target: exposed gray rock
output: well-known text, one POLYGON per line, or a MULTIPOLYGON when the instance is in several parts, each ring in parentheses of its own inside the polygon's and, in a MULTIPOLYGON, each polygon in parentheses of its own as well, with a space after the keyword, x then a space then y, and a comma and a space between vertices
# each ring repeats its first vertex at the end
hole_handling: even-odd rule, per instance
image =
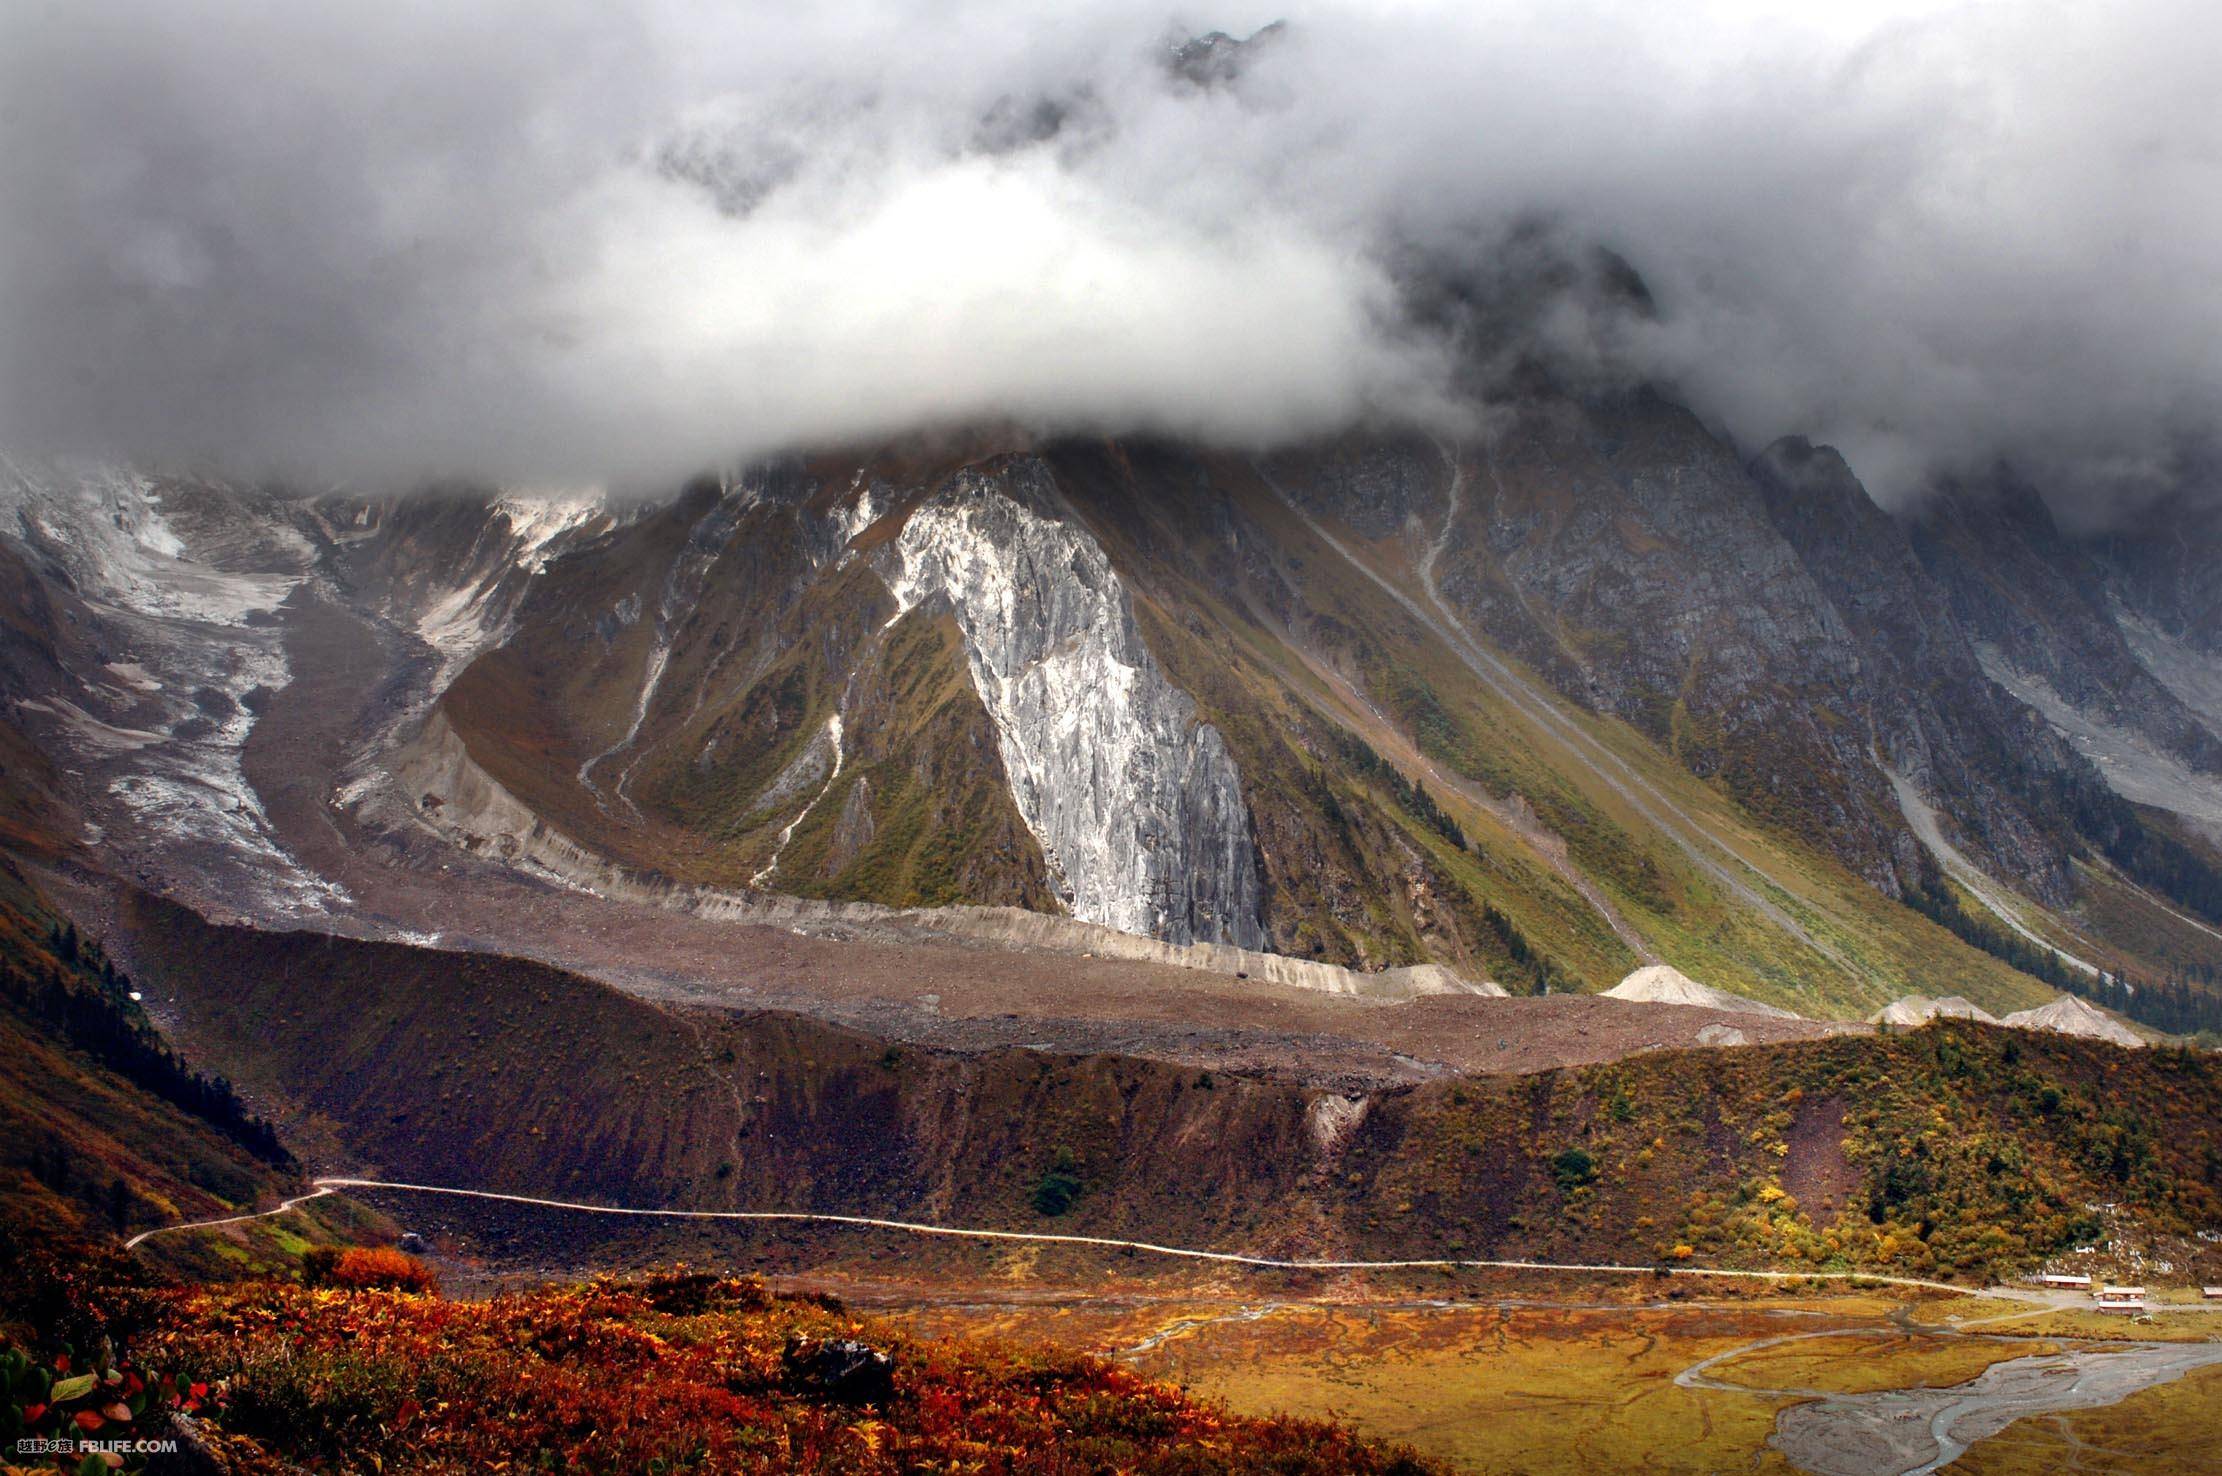
POLYGON ((2007 668, 2041 682, 2071 706, 2108 727, 2129 729, 2196 770, 2222 774, 2222 740, 2137 659, 2114 621, 2105 569, 2061 533, 2036 490, 2002 473, 1986 483, 1948 487, 1926 504, 1912 529, 1914 545, 1928 571, 1948 590, 1955 614, 1977 639, 1995 647, 2007 668))
MULTIPOLYGON (((1857 673, 1846 681, 1843 705, 1856 709, 1874 754, 1943 818, 1956 843, 1985 870, 2053 904, 2070 895, 2066 819, 2057 811, 2059 789, 2084 777, 2071 749, 2032 712, 1991 682, 1947 595, 1918 559, 1904 526, 1874 503, 1836 450, 1789 437, 1767 448, 1751 467, 1774 523, 1831 601, 1858 656, 1857 673)), ((1899 871, 1904 878, 1918 875, 1921 861, 1900 844, 1899 871)))
POLYGON ((973 679, 996 730, 1016 805, 1036 838, 1073 916, 1173 942, 1225 942, 1250 949, 1263 945, 1259 886, 1247 810, 1234 763, 1217 730, 1197 720, 1194 703, 1165 678, 1136 627, 1127 593, 1095 538, 1068 514, 1043 462, 1026 456, 992 470, 970 469, 912 514, 885 559, 884 573, 902 611, 937 595, 947 598, 963 633, 973 679))
POLYGON ((1488 443, 1472 448, 1463 504, 1437 536, 1436 585, 1465 628, 1518 656, 1574 701, 1625 720, 1675 752, 1691 771, 1798 825, 1883 891, 1900 891, 1902 864, 1914 860, 1889 795, 1866 754, 1866 735, 1858 716, 1860 661, 1841 618, 1770 516, 1763 492, 1733 451, 1691 415, 1652 393, 1591 401, 1543 395, 1509 404, 1488 443))
MULTIPOLYGON (((2086 536, 2081 546, 2108 574, 2116 599, 2154 630, 2213 661, 2222 657, 2222 528, 2222 499, 2215 496, 2216 473, 2211 467, 2170 496, 2116 525, 2086 536)), ((2202 712, 2211 727, 2222 735, 2222 712, 2210 706, 2202 712)), ((2146 656, 2134 632, 2124 631, 2141 660, 2146 656)), ((2168 673, 2155 670, 2165 683, 2168 673)))
POLYGON ((2103 1040, 2127 1047, 2138 1047, 2144 1044, 2143 1039, 2111 1016, 2078 998, 2064 994, 2045 1006, 2008 1014, 1999 1022, 2010 1027, 2049 1031, 2103 1040))

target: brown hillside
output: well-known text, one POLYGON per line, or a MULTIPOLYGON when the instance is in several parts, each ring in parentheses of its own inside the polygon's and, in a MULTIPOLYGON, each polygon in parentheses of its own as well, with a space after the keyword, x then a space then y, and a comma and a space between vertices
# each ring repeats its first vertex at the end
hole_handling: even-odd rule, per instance
POLYGON ((1038 1192, 1052 1174, 1074 1181, 1056 1228, 1271 1253, 1637 1259, 1685 1257, 1734 1263, 1997 1275, 2094 1235, 2086 1204, 2120 1203, 2128 1232, 2148 1240, 2222 1223, 2222 1067, 2210 1057, 1946 1023, 1908 1035, 1846 1037, 1736 1050, 1662 1053, 1523 1077, 1467 1076, 1348 1099, 1292 1083, 1111 1054, 923 1051, 795 1015, 704 1013, 654 1005, 560 971, 504 958, 211 926, 161 903, 141 902, 134 920, 142 960, 181 1000, 196 1047, 266 1095, 332 1126, 345 1153, 394 1177, 630 1205, 858 1212, 980 1226, 1043 1228, 1038 1192))
POLYGON ((128 997, 130 981, 105 972, 105 961, 5 857, 0 857, 0 1229, 8 1233, 119 1234, 186 1218, 224 1215, 271 1199, 299 1182, 289 1163, 264 1138, 235 1130, 209 1111, 222 1103, 177 1072, 147 1069, 162 1041, 128 997), (132 1037, 151 1044, 134 1050, 132 1037))

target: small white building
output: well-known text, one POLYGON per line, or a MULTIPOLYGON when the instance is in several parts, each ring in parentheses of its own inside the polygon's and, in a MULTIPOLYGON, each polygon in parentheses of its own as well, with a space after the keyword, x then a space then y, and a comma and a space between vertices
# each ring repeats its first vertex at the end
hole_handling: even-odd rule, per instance
POLYGON ((2203 1298, 2207 1300, 2222 1300, 2222 1286, 2209 1285, 2202 1288, 2203 1298))
POLYGON ((2034 1278, 2041 1284, 2046 1286, 2079 1290, 2089 1290, 2092 1284, 2092 1278, 2087 1275, 2078 1275, 2059 1273, 2043 1273, 2034 1278))
POLYGON ((2101 1287, 2095 1295, 2096 1310, 2113 1312, 2140 1313, 2146 1311, 2146 1288, 2139 1286, 2109 1286, 2101 1287))

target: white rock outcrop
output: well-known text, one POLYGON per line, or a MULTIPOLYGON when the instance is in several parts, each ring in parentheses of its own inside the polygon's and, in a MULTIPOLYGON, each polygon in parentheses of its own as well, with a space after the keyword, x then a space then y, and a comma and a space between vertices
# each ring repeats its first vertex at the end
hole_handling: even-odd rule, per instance
POLYGON ((2009 1014, 1999 1022, 2010 1027, 2048 1031, 2103 1040, 2129 1047, 2144 1046, 2144 1040, 2111 1016, 2075 996, 2063 994, 2047 1005, 2009 1014))
POLYGON ((1869 1023, 1913 1028, 1939 1017, 1966 1019, 1988 1024, 1998 1023, 1995 1017, 1963 997, 1953 996, 1934 998, 1920 994, 1912 994, 1893 1001, 1869 1017, 1869 1023))
POLYGON ((1219 732, 1197 718, 1193 701, 1166 678, 1140 636, 1126 592, 1099 543, 1069 513, 1041 461, 1023 457, 994 472, 968 471, 912 514, 879 565, 899 605, 906 611, 937 596, 947 601, 963 634, 973 679, 994 726, 1016 807, 1040 843, 1053 879, 1074 917, 1175 943, 1206 942, 1262 947, 1261 886, 1237 768, 1219 732))
POLYGON ((1785 1018, 1799 1018, 1793 1012, 1701 984, 1668 965, 1651 965, 1633 971, 1612 988, 1603 992, 1603 997, 1638 1002, 1674 1004, 1785 1018))

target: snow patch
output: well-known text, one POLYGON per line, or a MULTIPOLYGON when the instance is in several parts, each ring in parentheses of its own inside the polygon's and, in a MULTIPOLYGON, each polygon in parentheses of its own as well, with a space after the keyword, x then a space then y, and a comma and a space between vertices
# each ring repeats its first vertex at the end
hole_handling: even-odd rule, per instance
POLYGON ((542 573, 566 536, 607 516, 607 493, 599 487, 580 492, 514 492, 499 497, 493 506, 507 521, 515 544, 511 562, 532 574, 542 573))
POLYGON ((863 471, 859 471, 852 483, 852 498, 846 499, 834 509, 832 539, 837 562, 844 565, 855 556, 853 546, 855 539, 885 516, 893 502, 887 487, 877 481, 865 483, 863 471))
POLYGON ((580 493, 505 493, 491 504, 486 532, 481 535, 480 549, 493 540, 492 556, 480 557, 478 547, 466 569, 476 573, 432 598, 418 614, 413 626, 418 636, 438 652, 441 660, 430 690, 440 692, 479 654, 507 638, 513 614, 528 585, 582 531, 599 531, 609 520, 605 494, 598 489, 580 493))

